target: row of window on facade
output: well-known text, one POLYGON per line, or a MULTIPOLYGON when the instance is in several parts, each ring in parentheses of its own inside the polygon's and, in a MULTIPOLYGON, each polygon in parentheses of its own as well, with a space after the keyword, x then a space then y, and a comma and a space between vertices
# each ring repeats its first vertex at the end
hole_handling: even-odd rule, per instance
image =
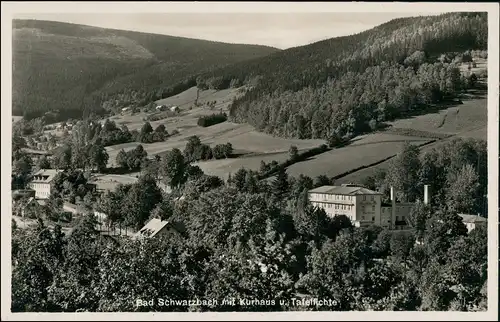
MULTIPOLYGON (((322 197, 324 201, 325 200, 331 199, 334 200, 354 201, 354 196, 339 195, 325 194, 318 194, 318 197, 322 197)), ((363 194, 362 198, 363 202, 367 200, 367 196, 363 194)), ((370 200, 373 201, 374 201, 374 196, 370 196, 370 200)))
MULTIPOLYGON (((353 207, 352 205, 333 204, 325 204, 312 202, 313 206, 317 206, 320 207, 322 206, 326 208, 333 208, 337 210, 347 210, 351 211, 353 207)), ((362 206, 362 212, 364 212, 368 210, 364 207, 366 206, 362 206)), ((371 211, 374 212, 375 212, 375 206, 371 206, 371 211)))
MULTIPOLYGON (((405 221, 405 216, 401 216, 401 221, 405 221)), ((399 221, 399 216, 396 216, 396 217, 395 221, 399 221)), ((364 220, 365 220, 365 216, 361 216, 361 219, 364 220)), ((371 217, 373 222, 374 220, 375 222, 375 217, 371 217)), ((392 221, 389 219, 386 221, 389 223, 392 221)))
POLYGON ((32 183, 32 187, 35 188, 48 188, 49 184, 43 183, 32 183))
MULTIPOLYGON (((381 210, 382 213, 386 213, 387 212, 389 213, 393 210, 390 208, 386 208, 382 207, 381 210)), ((405 210, 405 207, 396 207, 396 213, 399 213, 400 209, 401 211, 405 210)), ((408 208, 410 208, 409 206, 408 208)))
POLYGON ((353 207, 352 205, 332 204, 327 204, 317 203, 313 202, 312 205, 314 206, 326 208, 333 208, 337 210, 347 210, 351 211, 353 207))

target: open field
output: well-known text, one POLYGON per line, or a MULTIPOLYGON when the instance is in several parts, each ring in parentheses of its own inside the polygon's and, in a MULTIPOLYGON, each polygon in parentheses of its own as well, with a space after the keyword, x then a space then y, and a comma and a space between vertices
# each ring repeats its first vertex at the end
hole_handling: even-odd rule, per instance
MULTIPOLYGON (((240 88, 228 89, 219 91, 211 90, 200 91, 198 102, 203 105, 195 108, 194 103, 196 99, 197 88, 193 87, 177 95, 157 101, 156 104, 161 105, 174 106, 178 106, 180 110, 179 115, 162 119, 157 121, 150 122, 154 128, 160 124, 164 124, 169 132, 175 129, 181 132, 182 130, 196 126, 197 128, 197 121, 200 116, 216 113, 223 111, 227 111, 228 106, 237 95, 240 88), (212 108, 202 104, 216 100, 216 105, 212 108)), ((162 112, 141 112, 133 114, 127 112, 122 115, 116 115, 109 118, 119 125, 125 124, 131 130, 139 130, 144 125, 146 116, 162 112)))
POLYGON ((323 153, 305 161, 296 163, 287 168, 288 175, 297 176, 300 174, 306 175, 313 178, 322 175, 333 177, 355 168, 371 164, 382 160, 393 155, 398 152, 405 141, 415 144, 423 144, 430 141, 430 139, 424 138, 382 133, 375 133, 356 138, 350 145, 323 153))
MULTIPOLYGON (((409 119, 403 119, 392 122, 392 126, 398 128, 408 128, 420 130, 430 131, 438 133, 447 133, 453 135, 449 138, 432 143, 421 148, 421 152, 424 153, 433 149, 438 148, 449 140, 457 137, 487 140, 487 98, 473 98, 475 99, 463 100, 464 104, 449 108, 436 113, 422 115, 409 119)), ((363 169, 347 175, 336 180, 338 184, 351 182, 358 183, 368 176, 373 175, 376 169, 387 169, 389 164, 389 160, 374 166, 363 169)))
POLYGON ((465 137, 473 137, 486 139, 487 135, 487 98, 477 98, 479 99, 463 100, 463 104, 447 108, 436 112, 398 120, 388 123, 394 128, 405 128, 423 131, 455 135, 459 135, 465 137))
MULTIPOLYGON (((255 157, 247 158, 243 161, 231 160, 217 160, 205 162, 199 167, 206 167, 208 171, 222 167, 229 163, 239 165, 256 165, 258 170, 261 159, 272 161, 276 158, 276 154, 287 155, 290 146, 295 145, 300 150, 309 149, 324 144, 325 140, 304 140, 279 138, 263 133, 255 131, 253 127, 247 124, 240 124, 229 122, 225 122, 204 128, 197 125, 198 117, 218 112, 222 107, 224 111, 237 93, 238 89, 231 89, 219 91, 210 90, 200 91, 201 102, 217 100, 216 108, 212 110, 207 107, 188 108, 196 98, 196 88, 191 88, 184 92, 156 103, 179 106, 181 110, 181 115, 164 119, 159 121, 150 122, 154 128, 160 124, 164 124, 169 132, 177 128, 179 133, 167 139, 167 141, 148 144, 142 144, 149 156, 160 154, 175 148, 183 150, 190 136, 197 135, 203 143, 212 146, 219 144, 231 143, 236 153, 255 154, 255 157), (264 154, 273 154, 268 157, 264 154)), ((130 131, 134 129, 140 130, 145 121, 142 119, 148 114, 144 113, 138 113, 134 115, 118 115, 110 118, 118 124, 126 124, 130 131)), ((142 143, 133 142, 106 147, 109 157, 108 166, 114 166, 117 154, 122 149, 128 151, 142 143)), ((217 174, 220 170, 214 170, 217 174)))
MULTIPOLYGON (((390 160, 387 160, 375 165, 365 168, 342 177, 335 180, 336 184, 351 183, 360 183, 364 179, 369 176, 373 175, 377 169, 387 170, 389 166, 390 160)), ((437 141, 424 146, 420 148, 421 153, 425 153, 434 149, 438 148, 443 145, 448 141, 456 137, 461 136, 459 135, 453 136, 449 138, 437 141)), ((468 132, 465 137, 473 138, 468 132)), ((479 137, 474 137, 475 138, 479 137)))
MULTIPOLYGON (((348 146, 327 152, 290 166, 286 171, 291 175, 296 176, 302 174, 312 177, 323 175, 334 177, 353 169, 379 162, 378 165, 360 170, 338 179, 338 182, 358 182, 363 178, 373 173, 374 169, 386 167, 389 161, 382 161, 398 153, 405 140, 419 145, 429 143, 432 139, 428 137, 421 137, 417 134, 407 134, 393 133, 391 129, 409 129, 432 134, 480 138, 486 139, 487 117, 487 100, 484 91, 470 91, 462 97, 463 104, 456 104, 446 108, 437 109, 427 114, 413 116, 405 119, 400 119, 389 123, 390 128, 386 131, 365 135, 354 139, 353 143, 348 146)), ((237 153, 245 154, 240 158, 205 161, 196 163, 206 174, 213 175, 226 179, 230 172, 234 174, 241 167, 258 171, 261 159, 267 163, 274 160, 281 162, 288 158, 288 150, 291 145, 296 145, 300 151, 316 147, 326 142, 322 140, 298 140, 278 138, 254 130, 250 125, 226 122, 203 128, 196 125, 199 116, 213 113, 226 108, 237 93, 238 88, 219 91, 210 90, 200 91, 199 102, 217 100, 216 108, 201 107, 191 108, 196 97, 196 88, 191 88, 184 92, 169 98, 158 101, 157 104, 175 105, 180 107, 181 115, 151 122, 153 128, 163 123, 169 131, 176 129, 180 132, 163 142, 142 144, 149 156, 164 153, 174 148, 184 149, 187 139, 193 135, 199 136, 202 143, 213 146, 230 142, 237 153)), ((130 130, 141 128, 144 123, 143 118, 148 114, 140 112, 134 115, 119 115, 111 118, 118 124, 126 124, 130 130)), ((117 153, 122 149, 129 151, 141 143, 134 142, 107 147, 109 157, 108 166, 114 166, 117 153)), ((116 178, 105 179, 99 184, 103 187, 116 187, 116 178)), ((423 151, 438 145, 442 140, 423 147, 423 151)))
POLYGON ((232 175, 242 167, 250 170, 259 171, 261 160, 267 163, 271 163, 274 159, 278 162, 286 161, 289 157, 288 152, 279 152, 277 153, 269 153, 260 155, 236 158, 234 159, 224 159, 199 162, 192 164, 199 166, 205 174, 210 175, 218 176, 226 180, 231 172, 232 175))
POLYGON ((92 178, 91 182, 96 184, 98 189, 114 191, 119 184, 130 184, 134 183, 139 179, 133 175, 121 175, 107 174, 105 175, 101 174, 97 174, 92 178))
MULTIPOLYGON (((216 109, 224 108, 238 95, 239 91, 243 90, 243 86, 239 88, 231 88, 218 91, 210 89, 208 90, 199 91, 198 104, 204 104, 207 102, 216 101, 216 109)), ((178 106, 181 110, 185 110, 194 105, 196 99, 197 91, 197 87, 191 87, 191 88, 177 95, 172 96, 167 98, 156 101, 156 104, 160 105, 164 105, 171 106, 171 105, 178 106)))
MULTIPOLYGON (((205 128, 199 127, 193 127, 167 139, 167 141, 148 144, 142 144, 149 156, 160 154, 175 148, 183 150, 189 137, 196 134, 200 139, 202 143, 213 146, 230 142, 237 153, 245 153, 259 155, 283 153, 287 155, 290 146, 295 145, 300 150, 309 149, 318 146, 326 142, 323 140, 309 140, 287 139, 275 137, 256 131, 249 125, 226 122, 205 128)), ((106 147, 109 157, 108 165, 114 165, 118 153, 122 148, 126 151, 133 149, 141 143, 134 142, 106 147)), ((222 162, 225 160, 216 160, 212 162, 222 162)))

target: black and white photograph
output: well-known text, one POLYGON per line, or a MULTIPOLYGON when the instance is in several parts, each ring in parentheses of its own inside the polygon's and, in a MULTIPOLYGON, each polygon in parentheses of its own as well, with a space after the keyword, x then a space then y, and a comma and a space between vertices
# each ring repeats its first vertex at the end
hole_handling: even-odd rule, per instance
POLYGON ((498 319, 498 9, 498 3, 397 3, 187 2, 125 2, 91 3, 53 2, 2 3, 2 320, 89 319, 89 313, 119 313, 102 319, 175 319, 263 319, 272 315, 280 319, 343 319, 389 319, 395 311, 401 319, 498 319))

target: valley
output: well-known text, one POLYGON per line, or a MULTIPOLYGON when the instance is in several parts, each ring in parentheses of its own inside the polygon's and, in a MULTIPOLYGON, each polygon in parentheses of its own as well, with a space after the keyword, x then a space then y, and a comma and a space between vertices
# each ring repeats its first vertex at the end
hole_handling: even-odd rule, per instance
MULTIPOLYGON (((336 183, 359 183, 378 168, 386 168, 390 158, 398 153, 403 143, 407 141, 422 147, 422 152, 435 148, 452 137, 468 137, 486 140, 487 136, 487 100, 484 90, 470 90, 462 96, 462 104, 452 104, 448 107, 444 106, 436 106, 436 111, 388 122, 388 128, 372 133, 355 137, 348 146, 334 149, 289 166, 286 172, 292 176, 305 175, 313 178, 322 175, 337 177, 336 183), (427 135, 441 137, 437 141, 427 135), (418 136, 424 132, 427 136, 418 136)), ((195 135, 199 137, 202 143, 213 146, 230 142, 239 157, 227 159, 194 162, 208 175, 218 176, 224 179, 241 168, 258 171, 262 160, 267 163, 274 161, 283 162, 289 157, 288 150, 292 145, 303 151, 325 144, 326 140, 312 139, 303 140, 279 138, 255 130, 252 126, 228 121, 205 128, 199 127, 196 123, 199 116, 221 111, 226 112, 229 104, 243 88, 223 90, 219 91, 211 90, 200 91, 199 98, 200 103, 216 101, 215 107, 193 107, 197 89, 193 87, 177 95, 155 102, 159 104, 175 105, 180 108, 180 115, 151 122, 153 128, 163 123, 168 131, 175 130, 180 131, 166 141, 142 145, 150 157, 157 154, 161 155, 174 148, 183 150, 189 137, 195 135)), ((114 116, 109 119, 119 124, 125 124, 131 130, 139 130, 144 123, 144 118, 152 114, 142 112, 133 115, 127 114, 114 116)), ((122 149, 129 151, 141 143, 135 142, 106 147, 109 157, 108 166, 114 166, 117 153, 122 149)), ((485 62, 481 67, 486 68, 485 62)))
MULTIPOLYGON (((37 20, 13 20, 13 97, 11 198, 12 247, 12 312, 272 311, 325 310, 317 300, 335 302, 335 311, 484 311, 488 309, 487 231, 490 185, 488 163, 488 57, 488 20, 487 12, 452 12, 443 14, 393 18, 370 29, 282 50, 268 46, 236 44, 37 20), (184 303, 173 306, 143 305, 157 297, 184 303), (191 305, 181 299, 215 300, 220 302, 191 305), (255 299, 244 304, 233 299, 255 299)), ((221 16, 154 14, 147 22, 196 27, 217 35, 221 16)), ((239 15, 224 32, 248 42, 246 32, 263 26, 241 24, 247 13, 239 15)), ((334 14, 333 23, 348 28, 347 18, 363 17, 360 13, 334 14)))

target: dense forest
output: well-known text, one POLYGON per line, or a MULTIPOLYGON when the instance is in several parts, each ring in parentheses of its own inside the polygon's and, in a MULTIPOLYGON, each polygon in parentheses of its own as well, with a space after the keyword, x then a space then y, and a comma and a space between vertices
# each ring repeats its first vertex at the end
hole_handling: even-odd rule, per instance
POLYGON ((203 71, 266 55, 278 50, 263 46, 230 44, 162 35, 119 30, 114 30, 66 23, 34 20, 13 20, 13 115, 25 115, 28 118, 39 117, 51 110, 51 121, 64 120, 71 117, 80 118, 84 115, 103 112, 103 108, 110 109, 131 105, 142 105, 154 100, 170 96, 195 85, 195 76, 203 71))
POLYGON ((377 127, 379 123, 416 109, 424 109, 431 104, 452 98, 463 89, 474 85, 477 75, 461 75, 456 63, 471 61, 472 56, 486 57, 487 41, 487 15, 483 13, 451 13, 437 16, 396 19, 372 29, 355 35, 335 38, 305 46, 286 50, 240 64, 236 64, 198 77, 198 86, 202 88, 209 84, 218 89, 226 88, 232 84, 247 84, 251 88, 244 95, 233 102, 230 111, 230 121, 246 122, 266 132, 281 136, 299 138, 328 138, 348 137, 377 127))
MULTIPOLYGON (((323 178, 289 177, 282 168, 274 181, 258 181, 257 173, 241 169, 225 183, 217 177, 207 176, 196 167, 186 163, 181 151, 174 149, 161 160, 159 170, 163 180, 175 188, 171 194, 163 194, 151 173, 143 173, 137 183, 119 186, 115 191, 101 196, 94 209, 108 213, 107 224, 140 228, 149 218, 159 218, 173 222, 184 228, 177 233, 157 238, 138 240, 105 236, 96 230, 95 218, 90 214, 80 217, 71 232, 64 236, 58 224, 52 229, 47 223, 51 211, 56 212, 60 190, 52 197, 36 225, 29 229, 13 228, 12 258, 12 311, 66 311, 257 311, 328 310, 332 311, 367 310, 447 310, 468 311, 485 310, 487 305, 487 230, 481 226, 468 233, 457 212, 475 210, 474 197, 486 179, 482 161, 477 163, 477 155, 486 156, 485 144, 472 140, 455 140, 420 157, 415 147, 406 146, 392 163, 386 176, 377 178, 375 185, 391 184, 403 188, 421 181, 436 185, 442 176, 446 177, 439 190, 447 201, 441 203, 439 198, 427 206, 418 201, 409 218, 411 230, 391 231, 375 226, 355 228, 346 216, 329 217, 323 210, 311 206, 307 197, 307 190, 322 184, 323 178), (157 301, 151 306, 137 305, 137 300, 147 301, 152 299, 199 300, 201 305, 189 306, 184 304, 161 306, 157 301), (294 304, 300 298, 330 299, 334 304, 329 306, 301 305, 294 304), (413 163, 434 159, 441 160, 431 169, 432 162, 422 166, 423 171, 403 177, 413 163), (426 181, 431 171, 440 173, 441 163, 451 162, 452 166, 432 181, 426 181), (236 298, 234 306, 221 301, 236 298)), ((61 188, 72 184, 65 181, 78 174, 70 172, 61 188)))

